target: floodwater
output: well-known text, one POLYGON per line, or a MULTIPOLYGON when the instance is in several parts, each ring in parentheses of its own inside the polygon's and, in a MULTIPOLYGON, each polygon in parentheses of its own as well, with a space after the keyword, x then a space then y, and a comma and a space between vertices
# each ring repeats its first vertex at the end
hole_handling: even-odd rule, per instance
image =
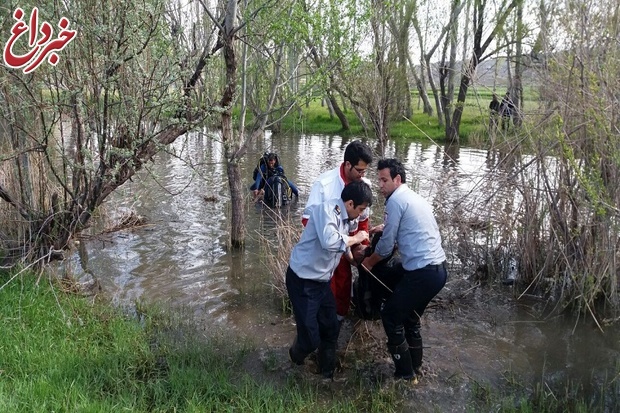
MULTIPOLYGON (((251 201, 247 205, 248 237, 246 251, 227 251, 229 201, 222 144, 212 136, 196 132, 175 143, 173 153, 161 155, 149 169, 124 186, 107 201, 100 216, 81 246, 82 254, 75 253, 67 263, 78 276, 89 275, 99 280, 105 293, 117 305, 130 308, 140 301, 187 309, 208 329, 221 327, 237 331, 285 358, 285 348, 293 338, 294 326, 291 318, 282 314, 272 287, 272 277, 262 257, 265 249, 261 239, 275 233, 274 215, 251 201), (145 218, 146 225, 110 233, 100 233, 100 229, 111 227, 131 211, 145 218)), ((425 361, 430 373, 423 390, 410 396, 410 411, 462 411, 475 395, 474 388, 486 384, 499 389, 518 376, 525 391, 531 391, 537 383, 577 383, 593 398, 604 384, 615 380, 615 392, 620 388, 620 328, 607 326, 602 333, 591 321, 565 316, 546 316, 541 309, 550 306, 540 297, 518 298, 511 288, 500 283, 483 289, 470 280, 471 271, 447 245, 451 271, 448 284, 440 296, 439 304, 429 309, 424 321, 425 361)), ((454 199, 483 196, 489 189, 480 185, 480 177, 490 173, 499 174, 496 161, 485 151, 463 147, 449 158, 440 147, 430 144, 389 142, 386 156, 399 158, 407 167, 409 185, 429 199, 436 208, 455 208, 444 216, 456 212, 454 199)), ((258 157, 266 150, 277 152, 287 175, 300 188, 300 199, 276 216, 300 226, 300 216, 312 182, 321 172, 340 164, 347 141, 337 136, 273 136, 268 135, 250 148, 242 166, 247 188, 258 157)), ((376 369, 390 375, 389 358, 383 353, 375 362, 376 369)), ((364 329, 377 331, 379 350, 384 346, 380 324, 368 322, 364 329)), ((383 200, 377 195, 371 221, 378 224, 383 200)), ((356 327, 349 321, 348 339, 356 341, 356 327)), ((376 172, 371 168, 367 176, 376 187, 376 172)), ((614 394, 615 401, 605 403, 612 409, 620 399, 620 394, 614 394)))

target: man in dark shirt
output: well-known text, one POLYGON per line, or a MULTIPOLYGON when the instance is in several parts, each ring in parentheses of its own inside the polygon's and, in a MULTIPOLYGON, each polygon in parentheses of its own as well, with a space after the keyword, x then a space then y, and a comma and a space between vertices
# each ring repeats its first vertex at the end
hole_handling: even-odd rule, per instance
POLYGON ((506 93, 502 100, 500 104, 500 112, 502 120, 502 129, 505 130, 509 129, 512 116, 514 108, 514 104, 510 97, 510 93, 506 91, 506 93))
POLYGON ((489 105, 490 115, 490 128, 492 132, 497 128, 499 124, 500 110, 500 103, 496 94, 494 93, 491 101, 489 105))

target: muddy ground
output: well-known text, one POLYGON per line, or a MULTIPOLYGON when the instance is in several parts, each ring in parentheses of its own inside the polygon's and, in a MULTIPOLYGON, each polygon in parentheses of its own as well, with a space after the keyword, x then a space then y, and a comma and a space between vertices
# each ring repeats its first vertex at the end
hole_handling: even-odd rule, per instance
MULTIPOLYGON (((392 380, 393 364, 385 347, 385 335, 380 321, 366 321, 351 316, 342 322, 338 352, 340 364, 333 382, 322 381, 311 356, 303 366, 293 366, 288 358, 287 351, 294 338, 295 330, 293 317, 282 316, 253 327, 251 333, 259 349, 247 358, 244 368, 249 374, 262 382, 267 381, 282 384, 289 380, 304 380, 317 386, 325 397, 338 397, 359 392, 360 384, 369 389, 395 390, 397 395, 402 395, 402 404, 394 405, 394 411, 415 412, 451 412, 480 411, 476 404, 489 397, 489 390, 500 391, 513 380, 517 370, 523 370, 508 359, 502 360, 505 354, 497 349, 504 347, 512 356, 519 357, 518 345, 506 342, 506 338, 497 336, 494 326, 501 322, 502 317, 508 318, 510 310, 514 305, 511 292, 504 290, 488 290, 485 298, 481 299, 481 286, 462 280, 449 283, 430 305, 422 320, 422 331, 425 349, 423 365, 424 376, 416 383, 399 383, 392 380)), ((521 372, 529 382, 527 368, 521 372)))

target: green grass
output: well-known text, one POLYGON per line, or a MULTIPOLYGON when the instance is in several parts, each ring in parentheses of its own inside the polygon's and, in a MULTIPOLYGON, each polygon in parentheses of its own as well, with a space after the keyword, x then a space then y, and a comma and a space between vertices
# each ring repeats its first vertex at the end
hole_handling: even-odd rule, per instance
POLYGON ((289 133, 330 134, 340 134, 346 136, 358 136, 364 133, 361 125, 359 121, 352 110, 346 110, 345 114, 350 123, 350 131, 343 131, 339 119, 335 116, 331 119, 327 106, 321 105, 320 99, 312 102, 308 105, 302 107, 301 111, 293 111, 286 117, 282 120, 282 132, 289 133))
MULTIPOLYGON (((350 125, 350 131, 343 131, 340 122, 337 117, 330 117, 327 106, 321 105, 320 100, 316 100, 296 111, 291 112, 282 122, 282 131, 288 133, 325 134, 339 134, 345 136, 359 136, 365 133, 353 110, 344 110, 350 125)), ((413 97, 414 113, 411 119, 396 120, 390 123, 390 139, 416 140, 441 142, 445 142, 445 128, 440 126, 437 116, 429 116, 422 113, 417 103, 418 99, 415 92, 413 97)), ((484 88, 475 90, 471 89, 466 102, 459 130, 462 142, 467 142, 469 137, 486 133, 489 121, 488 106, 492 96, 492 90, 484 88)), ((535 89, 527 88, 525 95, 524 106, 526 110, 537 105, 535 89)), ((505 93, 505 89, 498 89, 497 92, 500 98, 505 93)), ((434 99, 432 94, 428 97, 434 106, 434 99)), ((373 131, 367 132, 372 135, 373 131)))
POLYGON ((0 276, 0 327, 0 412, 120 412, 173 412, 239 411, 246 412, 331 411, 354 412, 359 410, 378 412, 392 410, 395 405, 392 393, 355 391, 349 398, 335 400, 319 397, 317 389, 298 381, 290 380, 279 387, 257 381, 244 372, 240 365, 248 350, 239 340, 220 338, 206 339, 182 317, 167 316, 158 311, 142 313, 140 320, 128 317, 105 304, 91 304, 82 297, 62 292, 59 287, 43 277, 37 286, 32 276, 18 277, 7 284, 8 275, 0 276))
MULTIPOLYGON (((290 132, 312 134, 339 134, 345 136, 359 136, 365 134, 361 124, 353 111, 349 109, 344 112, 350 124, 350 131, 343 131, 340 121, 336 116, 330 118, 327 107, 321 105, 320 101, 314 101, 309 105, 303 107, 301 112, 296 112, 291 114, 282 121, 282 132, 290 132)), ((422 140, 429 138, 440 141, 444 139, 445 131, 439 127, 437 118, 418 113, 410 120, 404 119, 390 123, 390 137, 394 139, 404 139, 422 140)), ((369 134, 375 133, 369 130, 369 134)))

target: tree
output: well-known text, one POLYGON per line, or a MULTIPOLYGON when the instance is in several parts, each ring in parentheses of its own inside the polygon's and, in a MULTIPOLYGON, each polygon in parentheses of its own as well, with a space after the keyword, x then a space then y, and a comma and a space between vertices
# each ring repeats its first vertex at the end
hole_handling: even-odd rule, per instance
MULTIPOLYGON (((459 0, 454 0, 451 4, 448 22, 442 27, 439 34, 436 39, 434 44, 428 49, 421 29, 420 20, 417 16, 417 13, 414 14, 412 24, 415 30, 418 40, 421 57, 421 61, 420 65, 422 69, 421 76, 424 76, 424 69, 434 96, 438 119, 440 126, 444 126, 444 111, 439 88, 437 88, 432 71, 433 66, 431 61, 437 49, 440 45, 447 33, 453 30, 462 9, 463 5, 459 0)), ((425 109, 426 113, 432 114, 432 110, 425 109)), ((431 105, 425 102, 425 107, 431 105)))
POLYGON ((403 0, 405 1, 395 3, 391 15, 388 16, 388 26, 395 41, 396 66, 394 75, 395 91, 392 119, 397 120, 404 118, 411 119, 413 114, 412 110, 411 99, 410 86, 408 78, 409 57, 410 53, 409 48, 409 33, 412 22, 413 14, 416 9, 416 0, 403 0))
POLYGON ((371 77, 375 86, 371 89, 363 91, 365 98, 366 108, 382 153, 385 148, 389 135, 390 105, 394 96, 395 65, 393 39, 385 23, 387 15, 387 6, 381 1, 374 0, 373 5, 374 12, 371 18, 371 28, 373 35, 373 68, 371 77))
POLYGON ((292 32, 290 3, 272 0, 241 8, 234 0, 216 6, 202 1, 186 3, 152 0, 137 3, 126 0, 114 0, 104 3, 86 0, 66 8, 56 2, 39 6, 45 19, 65 17, 81 31, 75 41, 62 51, 60 61, 55 67, 45 64, 29 75, 5 67, 1 69, 0 120, 8 135, 7 139, 0 138, 0 220, 11 224, 0 229, 0 260, 8 262, 45 260, 55 258, 75 234, 85 228, 96 209, 110 194, 144 167, 155 155, 188 131, 214 124, 215 114, 220 117, 233 210, 231 220, 231 245, 243 245, 245 233, 244 199, 239 164, 247 144, 288 112, 311 85, 291 93, 291 74, 303 59, 291 58, 286 62, 286 45, 293 45, 295 35, 284 41, 292 32), (262 71, 264 81, 254 82, 254 88, 244 88, 239 121, 233 123, 233 109, 239 104, 237 47, 241 39, 256 51, 254 65, 243 62, 244 76, 262 71), (245 134, 248 102, 252 116, 251 133, 245 134), (221 51, 223 66, 214 58, 221 51), (224 84, 219 80, 222 68, 225 72, 224 84), (275 110, 275 101, 282 105, 275 110))
MULTIPOLYGON (((349 99, 353 98, 352 106, 357 113, 360 109, 359 103, 348 92, 350 82, 349 75, 354 72, 361 61, 360 45, 365 37, 368 18, 368 11, 364 1, 356 0, 350 0, 337 2, 322 0, 315 2, 302 2, 294 18, 305 27, 300 32, 305 41, 308 52, 308 72, 313 74, 327 101, 329 111, 337 116, 342 126, 342 130, 350 130, 349 121, 338 100, 338 95, 349 99)), ((363 115, 359 120, 364 123, 363 115)), ((317 96, 308 96, 313 99, 317 96)))
POLYGON ((242 186, 240 161, 245 154, 248 144, 263 134, 265 129, 278 122, 278 118, 285 116, 303 98, 314 88, 316 82, 310 74, 305 77, 305 84, 299 89, 290 86, 298 76, 298 69, 308 53, 288 53, 303 46, 303 38, 296 30, 303 30, 292 17, 295 12, 295 2, 268 0, 262 3, 241 5, 234 0, 228 0, 220 10, 219 17, 202 1, 204 11, 218 29, 218 44, 222 44, 225 79, 221 100, 217 109, 221 116, 222 139, 232 206, 230 239, 231 245, 235 248, 242 247, 245 242, 245 191, 242 186), (258 74, 252 87, 253 93, 248 93, 248 103, 252 104, 251 110, 254 119, 251 126, 246 132, 246 113, 243 109, 236 123, 233 117, 233 111, 239 102, 238 80, 240 76, 239 71, 238 46, 241 39, 255 51, 253 60, 248 62, 247 73, 258 74), (245 33, 241 36, 242 28, 245 33))
POLYGON ((473 21, 474 35, 472 56, 462 72, 459 87, 459 91, 451 122, 446 128, 446 139, 448 143, 459 143, 459 129, 468 89, 477 67, 480 62, 487 58, 484 54, 504 24, 508 17, 520 0, 507 0, 503 1, 495 15, 495 19, 490 32, 487 37, 483 39, 487 27, 485 21, 488 12, 487 7, 487 0, 474 0, 474 15, 473 21))
POLYGON ((204 124, 210 108, 195 103, 194 86, 190 78, 201 71, 202 59, 190 60, 183 66, 181 57, 173 53, 171 27, 166 19, 166 0, 156 0, 137 3, 125 0, 102 2, 84 0, 66 8, 56 2, 40 5, 40 20, 58 21, 63 15, 79 33, 73 42, 60 52, 58 66, 42 65, 30 74, 4 67, 0 73, 2 80, 0 117, 11 139, 3 144, 0 159, 0 219, 7 224, 0 234, 0 256, 7 262, 48 260, 56 257, 67 245, 73 235, 85 228, 94 212, 114 190, 133 177, 158 152, 191 129, 204 124))
MULTIPOLYGON (((557 293, 558 303, 592 315, 596 320, 598 312, 615 313, 613 318, 596 321, 602 324, 620 320, 620 299, 618 277, 620 194, 617 183, 620 178, 620 113, 618 109, 620 100, 620 9, 615 1, 597 0, 589 3, 558 3, 552 20, 546 12, 541 18, 545 32, 540 38, 535 52, 545 64, 540 66, 542 107, 539 116, 532 120, 536 126, 535 145, 542 184, 543 201, 530 210, 534 212, 523 217, 523 228, 538 228, 536 232, 523 231, 521 243, 522 262, 532 283, 541 286, 546 279, 561 287, 557 293), (553 165, 547 161, 550 155, 554 157, 553 165)), ((541 12, 554 9, 553 3, 541 3, 541 12)))
POLYGON ((458 21, 457 17, 462 6, 459 0, 455 0, 452 4, 452 9, 451 18, 447 35, 445 39, 441 62, 439 66, 440 96, 442 112, 446 125, 450 125, 452 109, 451 104, 453 100, 454 90, 454 78, 456 74, 456 59, 458 42, 457 37, 459 32, 458 27, 458 21))

